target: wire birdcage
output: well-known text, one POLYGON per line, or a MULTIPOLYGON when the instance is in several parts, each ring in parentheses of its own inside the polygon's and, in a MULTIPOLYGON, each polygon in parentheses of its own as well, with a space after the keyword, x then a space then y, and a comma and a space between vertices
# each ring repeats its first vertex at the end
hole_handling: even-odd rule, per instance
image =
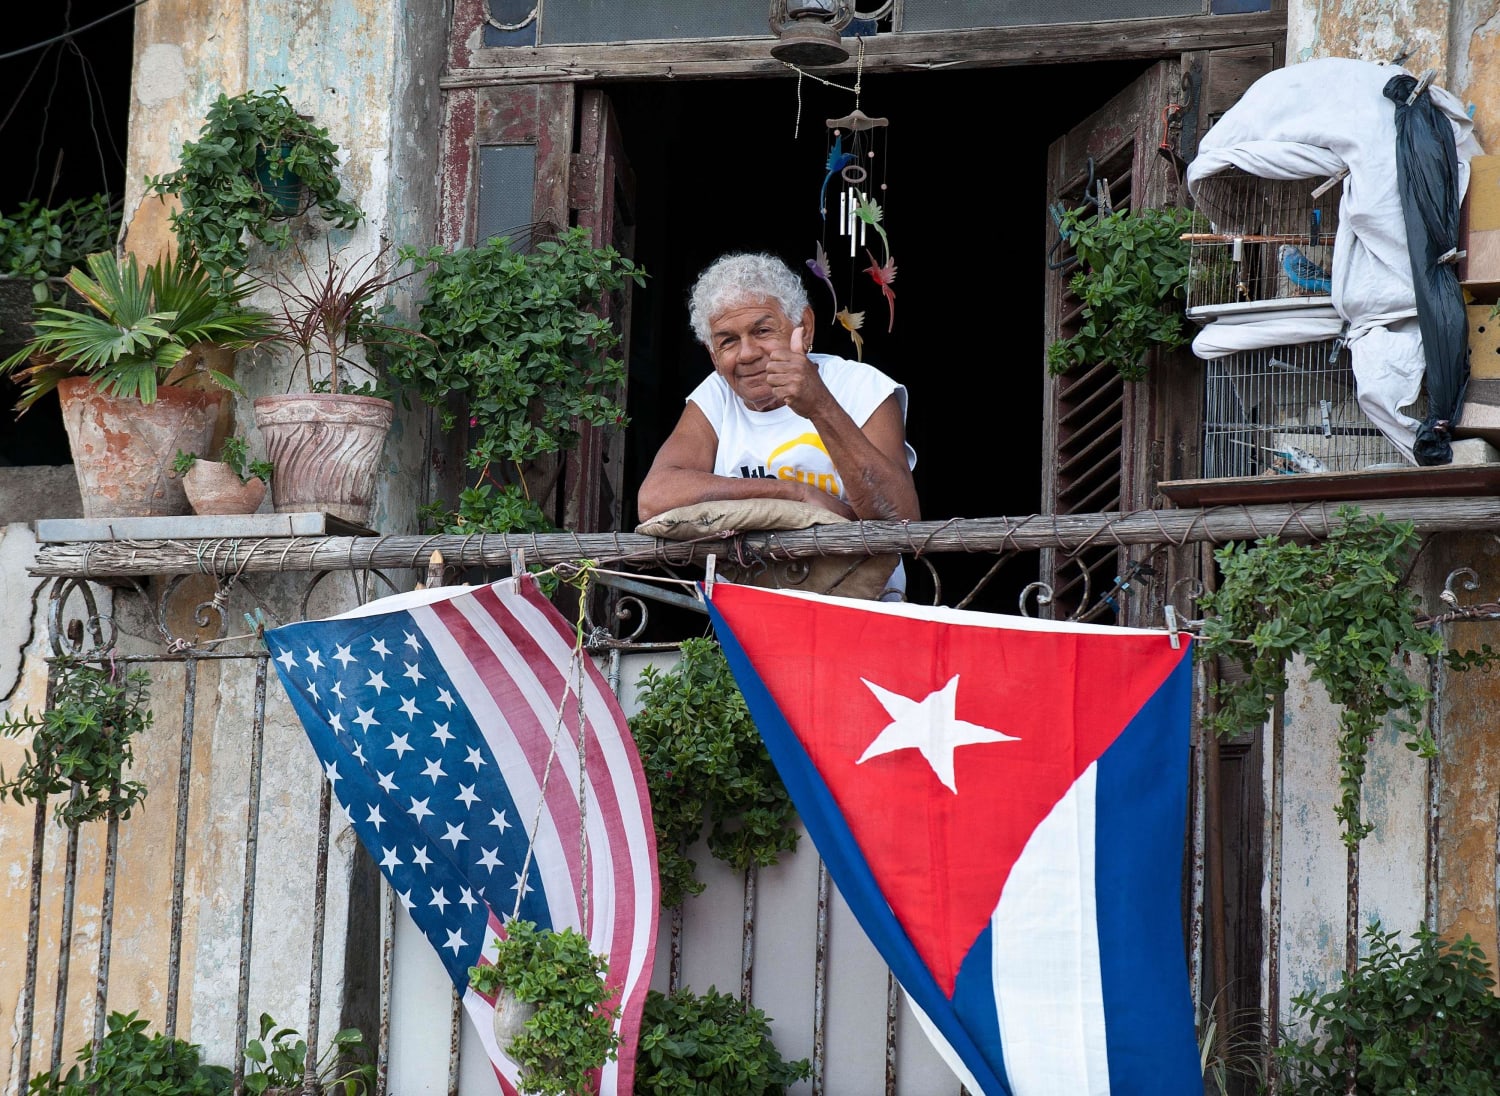
MULTIPOLYGON (((1253 350, 1206 362, 1206 387, 1203 477, 1218 478, 1356 471, 1379 466, 1411 466, 1401 451, 1371 422, 1358 405, 1355 381, 1347 350, 1338 339, 1253 350)), ((1419 397, 1417 404, 1402 411, 1420 419, 1425 398, 1419 397)))
POLYGON ((1328 304, 1331 299, 1331 276, 1342 181, 1309 179, 1283 180, 1263 179, 1232 168, 1198 180, 1194 193, 1197 224, 1184 238, 1190 242, 1186 314, 1200 322, 1234 312, 1268 308, 1328 304))

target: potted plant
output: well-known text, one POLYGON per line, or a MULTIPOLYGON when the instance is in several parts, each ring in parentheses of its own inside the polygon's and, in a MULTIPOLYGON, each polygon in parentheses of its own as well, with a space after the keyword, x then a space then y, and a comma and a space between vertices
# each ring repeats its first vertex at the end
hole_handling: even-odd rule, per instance
POLYGON ((445 432, 461 426, 453 396, 467 403, 468 466, 478 472, 476 486, 493 486, 496 494, 481 507, 434 515, 435 526, 465 524, 470 532, 507 532, 476 520, 482 511, 492 517, 522 516, 530 522, 544 514, 562 468, 560 455, 578 446, 583 425, 623 428, 627 421, 621 399, 625 375, 623 361, 612 355, 622 336, 603 312, 610 295, 630 284, 643 285, 646 274, 614 249, 593 247, 587 229, 573 228, 523 254, 505 236, 455 251, 402 249, 402 257, 421 262, 427 271, 417 325, 424 339, 392 350, 390 373, 440 412, 445 432))
POLYGON ((612 993, 606 985, 607 959, 592 952, 586 937, 571 928, 558 931, 539 929, 534 923, 517 918, 506 922, 506 937, 497 941, 494 961, 470 968, 470 984, 485 996, 495 998, 495 1036, 497 1044, 520 1066, 519 1089, 527 1096, 582 1096, 590 1091, 590 1074, 615 1057, 619 1038, 614 1026, 620 1006, 605 1004, 612 993))
POLYGON ((201 1063, 200 1046, 159 1033, 148 1035, 149 1022, 134 1013, 111 1012, 107 1018, 107 1031, 99 1044, 85 1043, 79 1050, 74 1063, 64 1075, 61 1067, 32 1076, 26 1090, 28 1096, 91 1096, 105 1093, 162 1096, 222 1096, 230 1091, 232 1076, 226 1067, 201 1063))
POLYGON ((374 307, 387 290, 414 275, 391 262, 389 247, 350 261, 328 245, 324 259, 315 264, 297 247, 295 270, 273 277, 250 277, 275 299, 270 318, 275 332, 270 343, 290 349, 294 356, 288 384, 300 374, 307 390, 260 397, 254 401, 254 415, 277 473, 271 487, 277 512, 322 511, 363 526, 370 520, 378 465, 395 410, 367 356, 372 349, 421 340, 409 328, 378 318, 374 307))
POLYGON ((363 1054, 366 1049, 362 1033, 356 1028, 341 1029, 333 1038, 320 1059, 310 1062, 307 1043, 295 1029, 279 1026, 269 1014, 262 1013, 259 1019, 259 1038, 247 1042, 243 1055, 249 1064, 244 1080, 244 1090, 256 1096, 296 1096, 306 1091, 310 1072, 313 1091, 319 1093, 339 1093, 343 1096, 366 1096, 374 1090, 375 1069, 372 1063, 350 1060, 363 1054))
POLYGON ((1048 371, 1057 376, 1077 366, 1112 365, 1126 380, 1137 381, 1146 377, 1146 353, 1153 348, 1172 349, 1186 344, 1182 305, 1188 273, 1189 246, 1180 236, 1192 225, 1192 212, 1179 208, 1125 210, 1103 213, 1086 206, 1062 214, 1057 225, 1061 236, 1071 245, 1079 266, 1068 287, 1083 303, 1077 332, 1048 346, 1048 371))
POLYGON ((60 304, 64 293, 59 284, 71 268, 85 261, 89 254, 113 249, 120 224, 120 207, 100 193, 84 199, 71 199, 51 208, 36 200, 24 202, 12 213, 0 215, 0 279, 13 280, 35 304, 60 304))
POLYGON ((666 995, 654 990, 648 992, 642 1018, 635 1077, 634 1096, 675 1096, 684 1092, 701 1096, 784 1096, 787 1086, 811 1078, 811 1067, 808 1059, 785 1061, 771 1036, 770 1021, 764 1012, 712 987, 701 997, 688 988, 666 995))
POLYGON ((63 796, 55 806, 56 821, 67 827, 109 817, 126 818, 146 797, 145 784, 123 778, 132 760, 135 737, 149 729, 152 722, 148 693, 149 677, 143 669, 118 676, 78 660, 63 659, 56 663, 56 677, 51 704, 44 712, 0 715, 0 734, 6 737, 31 736, 21 763, 9 779, 0 771, 0 795, 21 803, 39 803, 54 795, 63 796))
POLYGON ((235 435, 225 438, 217 461, 201 458, 195 453, 179 451, 174 460, 174 470, 181 476, 185 491, 194 513, 201 515, 248 514, 256 512, 264 498, 273 468, 272 462, 250 459, 247 441, 242 437, 235 435))
POLYGON ((184 144, 176 170, 147 180, 148 192, 176 196, 182 205, 170 216, 178 239, 195 250, 217 278, 228 278, 247 267, 246 233, 275 249, 286 249, 291 239, 286 219, 313 205, 336 226, 350 229, 365 216, 356 205, 340 197, 338 146, 329 139, 328 131, 297 111, 280 85, 265 91, 250 90, 232 97, 221 93, 209 110, 197 141, 184 144))
POLYGON ((87 518, 186 513, 189 504, 171 464, 177 450, 209 450, 218 427, 222 389, 239 390, 232 378, 216 361, 216 353, 250 346, 270 335, 266 315, 245 306, 246 286, 229 283, 213 284, 207 271, 189 251, 141 267, 135 256, 101 252, 87 257, 88 273, 74 268, 66 283, 87 302, 88 311, 59 307, 39 308, 32 339, 0 364, 0 376, 13 375, 23 386, 15 408, 20 415, 48 392, 57 389, 87 518))

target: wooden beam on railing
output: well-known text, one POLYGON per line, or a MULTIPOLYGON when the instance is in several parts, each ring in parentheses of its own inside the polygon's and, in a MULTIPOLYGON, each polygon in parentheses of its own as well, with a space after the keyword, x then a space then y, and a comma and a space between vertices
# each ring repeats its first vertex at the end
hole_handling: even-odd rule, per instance
POLYGON ((668 541, 633 533, 573 533, 127 541, 48 544, 39 548, 30 574, 98 579, 201 573, 225 576, 234 574, 408 568, 425 572, 433 551, 440 551, 449 567, 508 566, 514 551, 523 550, 527 561, 546 566, 588 558, 607 566, 698 565, 712 552, 722 558, 782 559, 890 554, 975 553, 1053 548, 1069 551, 1100 545, 1219 543, 1276 535, 1317 539, 1336 527, 1339 507, 1349 505, 1414 525, 1420 533, 1500 531, 1500 497, 1459 497, 1223 506, 1214 508, 1014 517, 968 518, 915 522, 851 522, 783 532, 714 533, 692 541, 668 541))

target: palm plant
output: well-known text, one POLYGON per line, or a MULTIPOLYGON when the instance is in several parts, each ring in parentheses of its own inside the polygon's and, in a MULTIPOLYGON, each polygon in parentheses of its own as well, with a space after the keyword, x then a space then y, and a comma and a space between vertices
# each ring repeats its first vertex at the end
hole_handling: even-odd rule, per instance
POLYGON ((68 376, 86 376, 105 394, 153 403, 159 386, 199 370, 225 389, 240 391, 231 376, 207 367, 193 349, 204 342, 238 350, 271 337, 268 316, 243 304, 251 288, 231 283, 215 289, 208 272, 191 252, 181 251, 142 268, 133 253, 121 260, 109 251, 87 257, 88 273, 73 267, 65 281, 94 309, 90 312, 58 307, 39 308, 32 340, 0 364, 0 376, 13 375, 24 385, 15 410, 21 414, 68 376))

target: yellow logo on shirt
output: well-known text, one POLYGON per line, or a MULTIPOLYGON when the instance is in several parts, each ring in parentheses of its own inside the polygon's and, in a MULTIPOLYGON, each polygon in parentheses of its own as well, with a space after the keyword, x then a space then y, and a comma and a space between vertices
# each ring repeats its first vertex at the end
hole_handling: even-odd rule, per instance
POLYGON ((842 496, 841 484, 834 472, 812 470, 818 468, 831 468, 831 458, 819 435, 809 431, 777 447, 768 456, 767 465, 778 479, 801 481, 835 496, 842 496), (808 449, 816 450, 809 454, 808 449))

